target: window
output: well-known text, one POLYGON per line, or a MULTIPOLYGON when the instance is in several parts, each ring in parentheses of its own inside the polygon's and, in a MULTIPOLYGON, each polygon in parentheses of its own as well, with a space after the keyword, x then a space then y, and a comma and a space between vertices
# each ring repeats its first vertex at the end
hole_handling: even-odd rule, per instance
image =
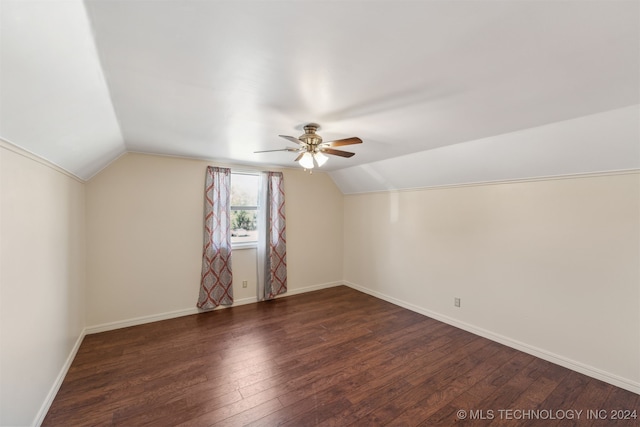
POLYGON ((235 173, 231 172, 231 242, 234 247, 252 246, 258 242, 258 229, 259 195, 260 177, 258 174, 244 173, 235 173))

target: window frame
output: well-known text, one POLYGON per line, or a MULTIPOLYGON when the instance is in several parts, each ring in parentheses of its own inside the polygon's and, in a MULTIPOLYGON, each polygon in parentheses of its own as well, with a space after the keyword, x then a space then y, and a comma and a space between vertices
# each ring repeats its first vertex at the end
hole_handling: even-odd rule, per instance
MULTIPOLYGON (((257 205, 230 205, 230 216, 232 211, 255 211, 257 216, 259 216, 261 208, 260 203, 260 183, 261 173, 258 171, 237 171, 231 170, 231 196, 233 196, 233 175, 250 175, 258 178, 258 182, 256 190, 257 192, 257 205)), ((232 250, 241 249, 248 249, 257 248, 259 238, 258 240, 247 242, 231 242, 231 246, 232 250)), ((258 228, 258 234, 260 231, 258 228)))

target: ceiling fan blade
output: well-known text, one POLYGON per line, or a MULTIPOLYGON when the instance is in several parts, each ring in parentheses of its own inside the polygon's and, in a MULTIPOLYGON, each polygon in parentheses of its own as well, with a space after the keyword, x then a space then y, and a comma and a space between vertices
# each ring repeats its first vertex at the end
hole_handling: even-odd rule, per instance
POLYGON ((335 147, 348 145, 359 144, 363 142, 360 138, 356 137, 352 137, 350 138, 341 139, 339 140, 329 141, 321 144, 322 146, 331 147, 335 147))
POLYGON ((277 152, 278 151, 280 151, 297 152, 301 149, 297 148, 292 148, 286 147, 288 148, 280 149, 268 150, 254 151, 254 153, 277 152))
POLYGON ((297 144, 301 145, 305 143, 299 139, 292 136, 283 135, 279 135, 279 136, 297 144))
POLYGON ((354 153, 345 151, 330 149, 332 148, 324 148, 324 147, 320 149, 320 151, 327 154, 339 156, 348 158, 353 156, 356 154, 354 153))
POLYGON ((295 162, 299 161, 303 156, 306 153, 304 152, 303 152, 299 154, 294 161, 295 162))

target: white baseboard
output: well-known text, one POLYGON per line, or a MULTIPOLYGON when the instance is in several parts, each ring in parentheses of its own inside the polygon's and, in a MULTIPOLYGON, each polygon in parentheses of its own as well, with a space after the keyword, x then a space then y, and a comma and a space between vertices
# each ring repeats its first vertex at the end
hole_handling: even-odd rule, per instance
POLYGON ((337 282, 330 282, 293 289, 288 289, 287 293, 277 296, 279 297, 283 297, 295 295, 305 293, 338 286, 344 285, 345 284, 341 281, 337 282))
POLYGON ((195 307, 191 308, 156 314, 144 316, 123 320, 105 323, 87 327, 86 330, 87 335, 92 334, 138 325, 164 320, 198 313, 200 311, 195 307))
POLYGON ((75 357, 86 334, 86 329, 83 329, 80 334, 54 382, 38 412, 32 424, 34 426, 40 426, 44 420, 47 413, 52 404, 75 357))
POLYGON ((208 310, 202 310, 195 307, 167 312, 144 316, 123 320, 105 323, 88 327, 86 328, 87 334, 93 334, 133 326, 165 320, 201 313, 208 311, 224 309, 230 307, 248 304, 257 302, 257 300, 254 296, 253 298, 247 298, 234 301, 233 305, 229 306, 219 306, 214 309, 208 310))
MULTIPOLYGON (((138 325, 164 320, 205 312, 211 310, 202 310, 195 307, 144 316, 90 326, 85 329, 87 335, 138 325)), ((327 283, 319 284, 294 289, 290 289, 284 294, 277 296, 280 298, 303 293, 342 285, 342 282, 331 282, 327 283)), ((212 310, 222 309, 259 302, 256 297, 250 297, 237 300, 230 306, 219 306, 212 310)))
POLYGON ((344 281, 344 285, 383 300, 458 328, 524 352, 550 362, 635 393, 640 395, 640 383, 630 380, 573 360, 525 343, 510 338, 476 326, 466 323, 450 317, 415 305, 350 282, 344 281))

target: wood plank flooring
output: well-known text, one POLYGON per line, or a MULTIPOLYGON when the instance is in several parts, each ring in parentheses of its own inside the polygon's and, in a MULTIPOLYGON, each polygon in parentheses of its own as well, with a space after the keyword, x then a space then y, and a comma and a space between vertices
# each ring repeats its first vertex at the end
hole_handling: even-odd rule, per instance
POLYGON ((242 306, 86 336, 42 425, 47 426, 86 426, 103 425, 126 426, 350 426, 437 426, 639 426, 639 419, 613 420, 614 415, 640 414, 640 396, 558 366, 343 286, 255 304, 242 306))

